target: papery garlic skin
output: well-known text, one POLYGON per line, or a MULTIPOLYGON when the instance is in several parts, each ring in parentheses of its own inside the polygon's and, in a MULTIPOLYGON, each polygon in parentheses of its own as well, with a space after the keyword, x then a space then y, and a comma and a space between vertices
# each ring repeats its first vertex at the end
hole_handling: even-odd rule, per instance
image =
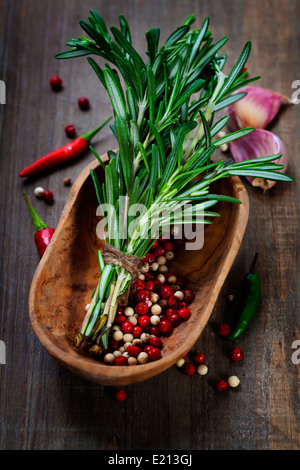
POLYGON ((247 93, 247 95, 227 108, 227 113, 230 117, 229 126, 232 130, 235 130, 249 127, 253 127, 257 129, 265 129, 270 122, 275 118, 282 104, 287 103, 287 98, 283 95, 264 88, 252 86, 246 86, 239 89, 238 93, 242 92, 247 93))
MULTIPOLYGON (((277 170, 285 174, 288 164, 288 157, 286 147, 280 138, 272 132, 262 129, 257 129, 249 134, 230 143, 230 149, 232 157, 235 162, 240 162, 254 158, 264 157, 279 154, 283 155, 275 161, 274 159, 274 163, 284 165, 284 169, 277 170)), ((261 178, 253 178, 247 177, 246 179, 250 182, 252 186, 259 187, 266 191, 273 187, 277 182, 261 178)))

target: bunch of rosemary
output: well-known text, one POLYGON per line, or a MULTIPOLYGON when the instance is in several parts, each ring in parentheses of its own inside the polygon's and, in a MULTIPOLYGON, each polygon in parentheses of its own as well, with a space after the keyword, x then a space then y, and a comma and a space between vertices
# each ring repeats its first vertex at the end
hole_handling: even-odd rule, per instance
MULTIPOLYGON (((105 184, 101 185, 94 171, 91 171, 99 204, 105 207, 108 214, 106 226, 106 242, 127 256, 132 255, 142 258, 151 248, 154 232, 158 238, 165 226, 180 222, 177 218, 178 209, 190 202, 185 223, 211 223, 210 217, 218 215, 207 210, 219 200, 237 203, 241 202, 229 197, 210 193, 211 182, 233 175, 267 178, 271 180, 292 181, 291 177, 276 171, 284 167, 271 162, 281 155, 277 155, 236 163, 229 161, 213 162, 211 158, 215 150, 222 145, 252 132, 253 128, 239 130, 220 138, 216 137, 229 120, 228 115, 215 121, 216 112, 243 97, 244 93, 232 93, 259 77, 246 79, 247 72, 242 72, 250 52, 251 44, 247 43, 229 74, 223 72, 227 56, 219 52, 228 40, 227 36, 214 43, 207 17, 198 31, 190 28, 195 20, 194 15, 189 16, 185 22, 172 33, 160 48, 160 29, 152 28, 146 32, 147 50, 147 60, 141 57, 132 44, 130 28, 123 15, 119 16, 120 28, 111 26, 109 31, 102 17, 92 10, 88 21, 80 21, 81 27, 89 37, 82 36, 65 43, 72 48, 55 56, 62 59, 91 55, 103 57, 106 61, 104 69, 90 56, 88 60, 109 95, 114 113, 114 123, 111 128, 118 142, 118 152, 108 151, 109 161, 105 166, 93 148, 105 173, 105 184), (137 202, 144 206, 143 214, 135 219, 129 211, 137 202), (199 210, 203 216, 199 220, 199 210), (132 231, 127 231, 131 223, 132 231)), ((131 275, 124 267, 105 263, 100 250, 98 256, 101 275, 75 343, 78 347, 84 338, 107 347, 109 331, 113 324, 120 296, 130 285, 131 275)))

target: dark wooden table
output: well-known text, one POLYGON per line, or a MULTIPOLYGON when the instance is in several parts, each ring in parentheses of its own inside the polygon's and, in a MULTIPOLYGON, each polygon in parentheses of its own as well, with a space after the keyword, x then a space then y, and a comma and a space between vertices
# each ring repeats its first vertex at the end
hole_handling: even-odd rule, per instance
MULTIPOLYGON (((74 179, 93 158, 90 152, 71 164, 28 183, 19 179, 18 172, 38 157, 67 142, 64 126, 73 122, 80 134, 96 126, 111 113, 110 103, 96 76, 84 58, 70 61, 56 61, 53 54, 65 50, 65 41, 82 33, 78 21, 88 16, 89 9, 97 9, 109 25, 118 23, 118 15, 123 12, 132 27, 133 40, 142 54, 145 48, 144 32, 152 26, 160 26, 163 39, 192 12, 196 14, 198 28, 205 16, 209 16, 215 37, 231 36, 225 48, 231 66, 248 38, 254 45, 248 65, 251 75, 261 75, 260 85, 291 96, 293 80, 300 79, 299 53, 300 41, 299 28, 300 2, 296 0, 194 0, 135 0, 0 0, 1 44, 0 79, 6 83, 6 104, 0 104, 1 156, 1 242, 0 249, 1 271, 1 305, 0 338, 6 344, 6 364, 0 364, 0 449, 98 449, 157 450, 300 449, 299 364, 292 362, 293 342, 300 339, 299 322, 300 277, 299 272, 299 158, 300 152, 299 135, 300 119, 298 105, 284 108, 270 127, 285 141, 290 159, 289 173, 297 179, 293 184, 279 184, 266 194, 246 183, 250 201, 250 216, 242 246, 220 295, 209 322, 194 349, 205 354, 209 372, 207 376, 183 377, 175 366, 151 380, 127 387, 128 399, 123 403, 116 403, 110 389, 85 381, 62 368, 46 353, 33 333, 28 316, 28 292, 39 259, 33 241, 33 227, 22 197, 25 189, 44 220, 52 227, 58 223, 70 189, 63 184, 63 177, 74 179), (215 326, 225 318, 229 308, 227 294, 236 294, 256 250, 260 260, 258 268, 262 279, 262 298, 256 318, 238 343, 246 355, 242 363, 232 363, 228 356, 228 349, 215 332, 215 326), (214 389, 215 381, 233 374, 240 376, 240 388, 221 394, 214 389), (55 193, 55 202, 52 207, 33 197, 35 186, 49 188, 55 193), (55 73, 65 79, 62 93, 51 92, 48 79, 55 73), (85 113, 79 110, 76 101, 80 95, 89 96, 92 109, 85 113)), ((95 147, 100 154, 115 146, 115 141, 108 126, 95 140, 95 147)))

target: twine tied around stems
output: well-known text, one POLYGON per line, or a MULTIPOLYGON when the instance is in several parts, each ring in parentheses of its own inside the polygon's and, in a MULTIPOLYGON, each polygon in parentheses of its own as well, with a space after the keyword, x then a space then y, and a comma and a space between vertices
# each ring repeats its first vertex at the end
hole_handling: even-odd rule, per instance
POLYGON ((131 281, 124 293, 119 296, 119 305, 124 306, 128 304, 129 293, 131 288, 138 276, 142 271, 144 269, 148 267, 148 264, 143 261, 140 257, 133 255, 125 255, 119 250, 115 247, 106 243, 103 248, 102 255, 103 259, 106 264, 111 264, 122 267, 131 275, 131 281))

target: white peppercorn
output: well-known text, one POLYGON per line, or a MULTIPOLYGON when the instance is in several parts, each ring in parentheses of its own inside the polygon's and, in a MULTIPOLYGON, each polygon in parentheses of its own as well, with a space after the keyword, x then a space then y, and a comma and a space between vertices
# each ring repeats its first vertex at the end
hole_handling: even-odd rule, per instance
POLYGON ((147 362, 148 360, 148 354, 146 352, 142 352, 138 354, 137 361, 142 364, 147 362))

